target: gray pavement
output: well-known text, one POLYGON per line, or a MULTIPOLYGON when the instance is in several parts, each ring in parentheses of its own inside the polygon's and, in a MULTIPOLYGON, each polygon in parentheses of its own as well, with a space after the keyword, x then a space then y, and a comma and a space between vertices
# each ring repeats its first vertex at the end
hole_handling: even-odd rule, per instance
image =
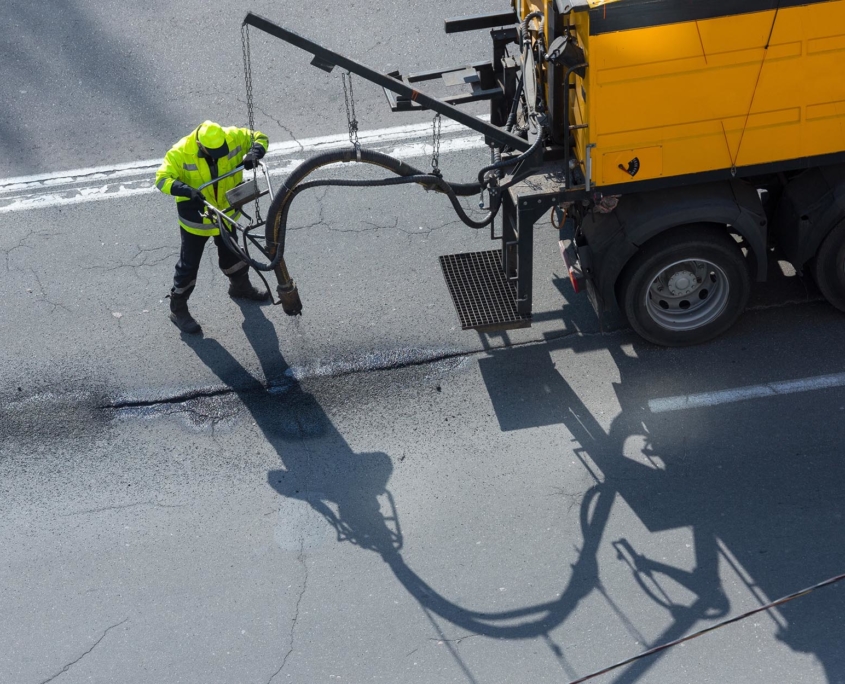
MULTIPOLYGON (((448 37, 443 31, 443 19, 452 16, 502 9, 502 0, 474 0, 470 4, 443 0, 410 4, 393 0, 294 3, 263 0, 230 3, 204 0, 125 2, 118 0, 7 0, 0 5, 0 21, 6 28, 0 40, 3 74, 0 91, 0 178, 161 157, 176 140, 206 119, 241 125, 247 123, 240 24, 247 11, 258 13, 386 72, 398 69, 409 72, 463 64, 490 56, 489 37, 485 32, 448 37)), ((278 40, 254 31, 252 38, 257 125, 274 140, 308 137, 345 130, 346 121, 339 79, 309 66, 309 57, 278 40)), ((357 91, 359 119, 366 130, 397 125, 397 116, 389 113, 382 90, 362 83, 357 91)), ((430 120, 427 115, 404 115, 402 122, 430 120)))
MULTIPOLYGON (((649 414, 647 401, 693 388, 701 391, 840 370, 845 321, 821 304, 750 315, 739 331, 708 347, 672 352, 644 346, 629 334, 581 335, 397 370, 303 379, 272 390, 241 390, 208 398, 116 410, 81 397, 64 407, 58 397, 6 404, 14 426, 2 449, 3 602, 1 681, 40 682, 97 646, 61 675, 64 681, 274 681, 387 681, 562 682, 840 571, 843 391, 835 390, 666 415, 649 414)), ((842 681, 842 589, 832 589, 709 636, 604 682, 842 681)), ((211 335, 185 344, 228 387, 249 386, 248 372, 238 360, 250 346, 265 364, 283 364, 273 326, 258 307, 245 308, 249 346, 230 350, 211 335)))
MULTIPOLYGON (((410 188, 353 192, 333 189, 304 197, 295 209, 288 252, 306 307, 302 319, 287 319, 278 308, 230 302, 210 248, 191 304, 206 332, 202 338, 181 337, 166 317, 166 295, 178 247, 172 201, 155 194, 0 214, 0 634, 0 683, 93 682, 565 682, 845 570, 842 526, 845 389, 835 388, 667 413, 651 412, 650 400, 842 373, 845 318, 820 300, 811 283, 775 262, 775 282, 756 288, 750 310, 729 335, 689 350, 657 350, 614 321, 602 331, 586 300, 571 294, 551 228, 536 230, 535 327, 490 338, 460 331, 436 260, 439 254, 491 248, 488 236, 459 226, 443 198, 410 188)), ((121 4, 75 2, 62 9, 12 2, 0 14, 16 27, 2 43, 13 55, 3 87, 27 90, 27 76, 41 85, 34 110, 16 96, 0 106, 4 152, 0 177, 152 159, 199 119, 243 116, 225 88, 238 82, 237 23, 246 8, 212 3, 147 3, 143 9, 121 4), (209 92, 196 92, 185 64, 193 50, 202 64, 232 68, 209 92), (229 54, 203 38, 227 20, 229 54), (74 94, 70 77, 87 73, 94 84, 82 99, 74 94), (159 97, 178 76, 183 95, 159 97), (70 121, 75 142, 57 133, 60 120, 70 121)), ((833 587, 594 681, 655 684, 712 682, 834 684, 845 682, 845 587, 833 587)), ((313 35, 323 31, 338 46, 387 69, 450 64, 485 53, 484 37, 446 38, 440 30, 442 16, 500 8, 502 3, 429 3, 411 10, 400 2, 294 7, 265 2, 250 7, 313 35)), ((260 68, 284 64, 268 105, 298 139, 344 130, 336 83, 273 45, 260 68)), ((466 180, 486 157, 479 149, 444 155, 446 177, 466 180)), ((368 128, 400 125, 375 92, 361 95, 368 128)), ((282 125, 262 116, 258 124, 276 140, 287 137, 282 125)))

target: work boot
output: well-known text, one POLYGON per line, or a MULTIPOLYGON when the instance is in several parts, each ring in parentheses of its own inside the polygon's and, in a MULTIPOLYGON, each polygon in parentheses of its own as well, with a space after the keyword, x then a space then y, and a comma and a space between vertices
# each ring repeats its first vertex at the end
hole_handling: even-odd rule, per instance
POLYGON ((201 332, 201 327, 191 315, 187 306, 188 297, 184 294, 171 293, 170 298, 170 318, 181 331, 187 334, 197 334, 201 332))
POLYGON ((261 291, 252 285, 249 279, 248 269, 244 269, 235 275, 229 276, 230 284, 228 292, 229 296, 235 299, 244 299, 254 301, 267 301, 270 297, 270 293, 266 291, 261 291))

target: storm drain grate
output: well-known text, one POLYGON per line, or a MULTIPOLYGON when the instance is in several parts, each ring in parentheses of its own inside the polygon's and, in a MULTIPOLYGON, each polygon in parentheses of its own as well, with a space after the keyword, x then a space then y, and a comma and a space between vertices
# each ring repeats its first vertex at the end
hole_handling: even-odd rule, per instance
POLYGON ((487 332, 530 327, 530 316, 519 314, 517 310, 515 288, 506 278, 502 267, 502 250, 491 251, 448 255, 440 257, 440 262, 448 288, 456 308, 463 330, 474 329, 483 332, 487 332))

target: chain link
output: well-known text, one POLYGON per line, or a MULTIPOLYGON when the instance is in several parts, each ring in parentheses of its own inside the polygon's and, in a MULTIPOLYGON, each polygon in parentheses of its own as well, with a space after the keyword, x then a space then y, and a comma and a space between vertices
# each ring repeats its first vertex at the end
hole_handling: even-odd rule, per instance
POLYGON ((350 142, 357 149, 361 148, 358 135, 358 121, 356 116, 354 95, 351 72, 341 73, 343 86, 350 142))
POLYGON ((433 150, 432 154, 431 163, 432 172, 436 175, 440 175, 439 162, 440 154, 442 119, 441 114, 437 113, 434 118, 432 124, 433 141, 432 146, 433 150))
POLYGON ((245 24, 241 28, 242 46, 246 92, 246 100, 248 116, 248 123, 251 134, 254 143, 254 115, 253 92, 253 87, 251 63, 251 54, 249 34, 249 25, 245 24))
MULTIPOLYGON (((245 24, 241 26, 242 46, 246 92, 246 99, 248 118, 248 124, 250 132, 250 151, 255 144, 255 130, 254 111, 253 84, 251 64, 251 52, 249 36, 249 25, 245 24)), ((256 224, 260 224, 262 220, 259 203, 257 191, 254 205, 254 220, 256 224)), ((257 190, 258 168, 256 164, 253 168, 253 182, 257 190)))

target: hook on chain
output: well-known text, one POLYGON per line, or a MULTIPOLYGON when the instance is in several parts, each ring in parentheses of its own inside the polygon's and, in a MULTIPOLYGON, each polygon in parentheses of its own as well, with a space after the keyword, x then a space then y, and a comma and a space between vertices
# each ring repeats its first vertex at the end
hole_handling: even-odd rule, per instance
POLYGON ((349 136, 350 142, 356 150, 358 161, 361 161, 360 145, 358 133, 358 121, 356 116, 354 94, 351 71, 341 74, 344 93, 344 98, 346 110, 349 136))
POLYGON ((433 151, 431 161, 432 174, 439 176, 442 175, 439 165, 441 138, 442 118, 439 112, 435 116, 432 123, 433 142, 432 145, 433 151))

